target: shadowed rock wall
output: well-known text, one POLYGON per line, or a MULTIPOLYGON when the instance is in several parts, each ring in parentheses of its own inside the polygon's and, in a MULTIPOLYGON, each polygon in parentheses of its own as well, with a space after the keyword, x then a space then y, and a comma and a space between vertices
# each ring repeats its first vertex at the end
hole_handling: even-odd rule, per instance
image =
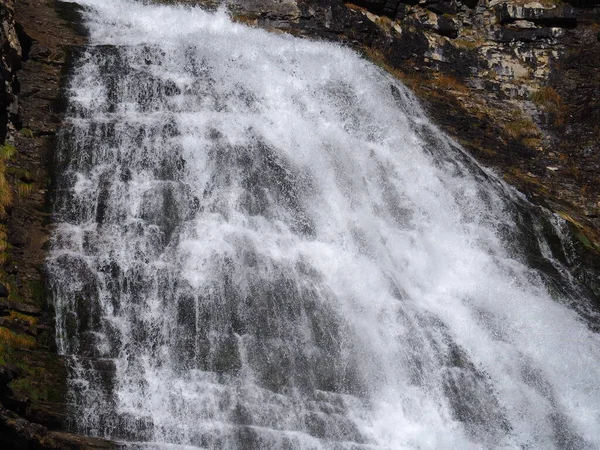
POLYGON ((71 47, 83 44, 83 39, 75 34, 57 14, 56 2, 43 0, 0 0, 2 79, 0 98, 0 447, 4 449, 55 449, 110 448, 109 444, 102 441, 74 436, 64 432, 68 427, 66 378, 67 369, 63 359, 56 353, 53 306, 47 302, 44 278, 46 246, 51 231, 48 195, 52 183, 51 172, 55 133, 60 124, 60 88, 71 47))

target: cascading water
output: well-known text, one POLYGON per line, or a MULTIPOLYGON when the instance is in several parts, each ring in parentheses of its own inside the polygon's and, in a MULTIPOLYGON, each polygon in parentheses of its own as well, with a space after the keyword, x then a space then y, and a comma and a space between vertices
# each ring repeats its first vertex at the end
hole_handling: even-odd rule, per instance
POLYGON ((66 123, 57 155, 56 231, 48 266, 55 303, 60 350, 70 357, 72 418, 76 430, 152 449, 177 445, 213 449, 462 449, 474 448, 575 449, 600 448, 600 339, 582 318, 592 316, 539 231, 549 224, 520 208, 524 200, 479 167, 428 122, 407 89, 348 49, 269 33, 232 23, 222 11, 214 14, 195 8, 146 5, 128 0, 82 0, 91 43, 79 57, 71 77, 66 123), (520 242, 548 274, 528 268, 520 242), (577 313, 568 305, 575 300, 582 305, 577 313))

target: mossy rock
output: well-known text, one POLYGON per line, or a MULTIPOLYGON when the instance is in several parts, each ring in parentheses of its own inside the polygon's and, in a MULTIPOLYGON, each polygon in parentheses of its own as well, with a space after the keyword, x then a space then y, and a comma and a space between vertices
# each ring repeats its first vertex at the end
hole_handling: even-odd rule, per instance
POLYGON ((34 137, 34 134, 32 130, 28 128, 21 128, 23 129, 19 130, 19 134, 22 136, 30 139, 34 137))
POLYGON ((10 144, 6 144, 1 145, 0 148, 0 159, 5 160, 9 160, 13 158, 16 154, 17 152, 17 148, 10 144))
POLYGON ((57 403, 57 409, 61 409, 60 405, 64 403, 67 391, 67 372, 64 362, 57 354, 35 350, 4 346, 0 345, 0 364, 17 369, 19 375, 8 384, 15 396, 28 399, 33 402, 57 403))

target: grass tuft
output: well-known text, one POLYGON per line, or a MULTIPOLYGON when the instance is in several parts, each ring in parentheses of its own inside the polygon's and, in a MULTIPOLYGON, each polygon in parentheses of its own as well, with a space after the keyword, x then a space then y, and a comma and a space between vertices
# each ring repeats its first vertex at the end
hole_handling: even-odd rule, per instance
POLYGON ((18 181, 16 185, 17 194, 19 198, 24 198, 30 196, 31 194, 35 189, 35 185, 32 183, 26 183, 19 181, 18 181))
POLYGON ((36 346, 36 341, 34 337, 15 333, 5 327, 0 327, 0 344, 8 346, 12 348, 32 348, 36 346))
POLYGON ((8 144, 5 144, 0 146, 0 159, 1 159, 6 161, 11 159, 15 156, 17 152, 16 148, 12 145, 8 144))
POLYGON ((532 94, 531 99, 539 109, 553 115, 553 119, 554 125, 559 126, 564 125, 565 107, 563 102, 557 91, 551 87, 546 86, 539 89, 532 94))
POLYGON ((25 322, 31 327, 33 328, 37 326, 39 319, 35 317, 12 310, 10 312, 9 319, 18 321, 25 322))
POLYGON ((0 220, 6 217, 8 208, 11 204, 13 199, 12 189, 6 177, 6 164, 4 159, 0 159, 0 220))
POLYGON ((31 129, 27 128, 23 128, 18 132, 24 137, 29 138, 33 138, 34 136, 33 132, 31 129))
POLYGON ((506 136, 513 139, 540 138, 540 132, 538 128, 532 120, 525 118, 521 117, 514 120, 505 124, 504 125, 504 131, 506 136))

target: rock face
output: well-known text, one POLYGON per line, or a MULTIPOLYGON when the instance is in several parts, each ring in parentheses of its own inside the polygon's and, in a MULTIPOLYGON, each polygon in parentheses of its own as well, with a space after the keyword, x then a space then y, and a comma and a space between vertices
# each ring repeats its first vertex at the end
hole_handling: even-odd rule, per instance
POLYGON ((0 0, 2 75, 2 91, 0 95, 0 198, 0 448, 15 449, 44 449, 112 448, 110 444, 103 441, 73 436, 64 432, 68 427, 67 414, 66 367, 62 358, 56 353, 53 308, 47 302, 44 284, 44 264, 50 229, 47 197, 51 182, 52 153, 54 146, 54 135, 60 123, 60 87, 70 48, 84 43, 58 16, 53 1, 37 0, 0 0))
POLYGON ((14 18, 14 0, 2 0, 0 8, 0 13, 1 31, 0 35, 1 55, 1 79, 2 83, 0 95, 0 141, 4 142, 7 132, 8 127, 14 128, 14 123, 18 121, 18 103, 19 83, 15 72, 20 69, 23 56, 23 51, 20 43, 14 18))

